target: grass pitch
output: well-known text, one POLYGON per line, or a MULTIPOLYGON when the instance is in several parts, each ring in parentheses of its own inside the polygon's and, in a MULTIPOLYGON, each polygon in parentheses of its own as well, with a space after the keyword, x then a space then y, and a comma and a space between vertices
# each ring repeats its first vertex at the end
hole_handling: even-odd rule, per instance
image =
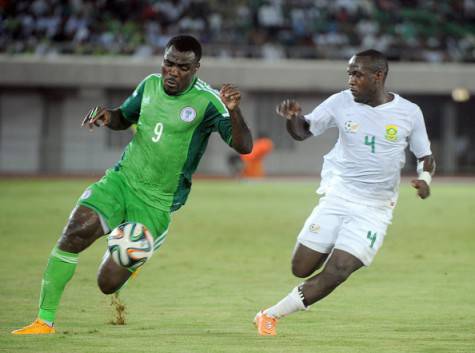
POLYGON ((50 336, 11 336, 9 332, 32 321, 36 316, 41 276, 50 252, 76 199, 91 181, 27 181, 0 180, 0 247, 2 251, 0 270, 0 352, 54 352, 83 353, 87 352, 242 353, 289 353, 312 352, 339 353, 403 353, 440 353, 475 352, 475 184, 467 183, 454 184, 440 183, 435 180, 432 197, 425 201, 418 200, 409 185, 403 184, 400 200, 383 247, 370 268, 360 270, 330 296, 313 306, 309 312, 297 313, 280 321, 278 337, 258 337, 251 321, 257 311, 278 301, 300 281, 291 276, 289 262, 297 233, 316 202, 313 182, 289 182, 241 183, 233 181, 196 181, 188 204, 174 215, 167 241, 140 273, 119 295, 125 306, 126 325, 111 325, 114 315, 110 297, 100 294, 95 282, 96 271, 105 249, 105 240, 100 240, 82 254, 75 276, 66 289, 57 318, 57 334, 50 336))

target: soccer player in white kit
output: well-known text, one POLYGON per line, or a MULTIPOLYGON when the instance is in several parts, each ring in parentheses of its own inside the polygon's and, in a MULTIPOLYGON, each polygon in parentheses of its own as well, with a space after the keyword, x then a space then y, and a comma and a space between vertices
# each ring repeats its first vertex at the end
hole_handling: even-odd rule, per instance
POLYGON ((388 70, 387 58, 377 50, 367 50, 354 55, 350 60, 347 68, 349 89, 332 95, 307 115, 302 116, 300 104, 293 100, 284 100, 277 108, 277 113, 287 119, 287 130, 293 138, 300 141, 312 136, 318 136, 331 127, 338 127, 339 137, 335 146, 324 158, 321 183, 317 192, 323 196, 306 221, 298 237, 292 260, 292 272, 296 277, 307 278, 324 264, 322 271, 306 280, 275 305, 258 313, 254 321, 260 335, 275 335, 277 322, 282 317, 307 308, 328 295, 354 272, 363 266, 369 266, 383 242, 397 200, 401 169, 405 162, 405 149, 407 145, 418 160, 418 179, 411 181, 421 199, 426 199, 430 193, 429 186, 435 167, 422 113, 418 106, 394 93, 386 91, 384 85, 388 70))

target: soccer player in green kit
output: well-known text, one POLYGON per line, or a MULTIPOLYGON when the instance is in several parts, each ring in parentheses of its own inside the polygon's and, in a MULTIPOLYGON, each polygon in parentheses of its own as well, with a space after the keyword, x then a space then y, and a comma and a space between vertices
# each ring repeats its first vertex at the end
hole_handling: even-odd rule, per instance
MULTIPOLYGON (((11 333, 16 334, 50 334, 56 332, 53 325, 60 299, 66 285, 73 276, 78 260, 78 255, 96 240, 125 221, 143 223, 153 235, 155 251, 162 244, 168 231, 170 213, 181 207, 185 202, 191 187, 191 179, 205 150, 210 134, 216 130, 225 142, 239 153, 246 154, 252 150, 252 136, 239 110, 240 92, 230 84, 225 84, 218 93, 195 75, 200 67, 201 45, 194 37, 181 35, 172 38, 166 46, 160 74, 149 75, 138 86, 130 97, 117 109, 93 108, 85 117, 82 125, 91 129, 95 126, 105 126, 113 130, 123 130, 136 123, 137 130, 132 141, 127 146, 121 159, 115 167, 107 170, 103 178, 86 189, 73 210, 61 237, 51 253, 42 281, 38 317, 32 324, 11 333)), ((104 294, 111 294, 121 288, 133 273, 129 270, 116 264, 110 256, 106 256, 100 267, 98 275, 98 286, 104 294)))

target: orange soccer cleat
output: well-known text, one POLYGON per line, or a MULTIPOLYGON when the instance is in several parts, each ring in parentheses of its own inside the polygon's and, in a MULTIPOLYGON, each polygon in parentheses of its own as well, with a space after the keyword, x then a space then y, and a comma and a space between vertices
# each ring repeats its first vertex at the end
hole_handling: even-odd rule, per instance
POLYGON ((41 334, 54 334, 56 329, 52 326, 50 326, 46 323, 39 319, 36 319, 33 323, 20 329, 15 330, 11 332, 12 334, 17 335, 25 335, 30 334, 34 335, 41 334))
POLYGON ((264 336, 275 336, 276 334, 277 319, 273 317, 271 317, 267 315, 262 311, 261 311, 254 317, 254 322, 257 328, 259 335, 264 336))

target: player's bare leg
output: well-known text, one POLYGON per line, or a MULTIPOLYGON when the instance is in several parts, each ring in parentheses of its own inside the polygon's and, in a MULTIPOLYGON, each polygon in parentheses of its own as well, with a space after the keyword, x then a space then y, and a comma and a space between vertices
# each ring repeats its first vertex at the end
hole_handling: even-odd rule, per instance
POLYGON ((119 296, 120 290, 134 273, 125 268, 120 266, 114 262, 108 251, 107 251, 101 264, 97 276, 97 282, 100 289, 104 294, 113 294, 111 297, 111 305, 114 311, 111 323, 115 325, 126 325, 125 312, 126 314, 125 305, 119 296))
POLYGON ((63 251, 74 253, 80 253, 92 244, 96 240, 105 234, 98 214, 90 208, 80 205, 73 210, 61 237, 58 242, 58 248, 63 251))
POLYGON ((127 281, 133 273, 126 268, 120 266, 114 262, 111 256, 107 253, 104 259, 99 268, 97 278, 97 282, 100 289, 104 294, 110 294, 114 293, 120 289, 127 281))
POLYGON ((300 288, 303 295, 303 301, 306 306, 311 305, 327 296, 338 286, 342 283, 354 272, 363 266, 363 263, 356 257, 344 251, 335 248, 323 270, 303 283, 300 288))
POLYGON ((297 243, 293 254, 291 263, 292 267, 292 273, 297 277, 301 278, 305 278, 311 275, 323 265, 329 254, 320 253, 305 246, 299 243, 297 243))
POLYGON ((98 238, 104 234, 100 219, 96 212, 84 206, 78 206, 72 212, 60 239, 51 254, 46 268, 43 277, 40 296, 40 306, 38 315, 38 319, 31 324, 23 328, 12 332, 14 334, 50 334, 55 332, 53 324, 58 306, 65 287, 72 277, 75 271, 78 260, 78 254, 89 246, 98 238))
MULTIPOLYGON (((305 310, 306 307, 303 302, 303 295, 297 286, 285 297, 275 305, 265 310, 258 313, 254 319, 259 335, 276 335, 276 330, 277 320, 281 317, 300 310, 305 310)), ((292 272, 296 277, 303 278, 310 276, 324 264, 328 257, 328 254, 321 253, 311 249, 297 242, 293 255, 291 263, 292 267, 292 272)))
MULTIPOLYGON (((285 297, 275 305, 257 314, 254 320, 260 335, 276 335, 277 320, 296 311, 304 310, 309 306, 329 295, 334 289, 342 283, 355 271, 363 266, 362 262, 352 255, 344 251, 335 249, 328 259, 322 271, 309 279, 301 285, 296 287, 285 297)), ((321 266, 324 263, 327 256, 314 251, 303 246, 297 246, 292 262, 294 274, 305 276, 321 266), (294 265, 299 266, 294 270, 294 265), (305 259, 306 254, 309 258, 305 259)))

